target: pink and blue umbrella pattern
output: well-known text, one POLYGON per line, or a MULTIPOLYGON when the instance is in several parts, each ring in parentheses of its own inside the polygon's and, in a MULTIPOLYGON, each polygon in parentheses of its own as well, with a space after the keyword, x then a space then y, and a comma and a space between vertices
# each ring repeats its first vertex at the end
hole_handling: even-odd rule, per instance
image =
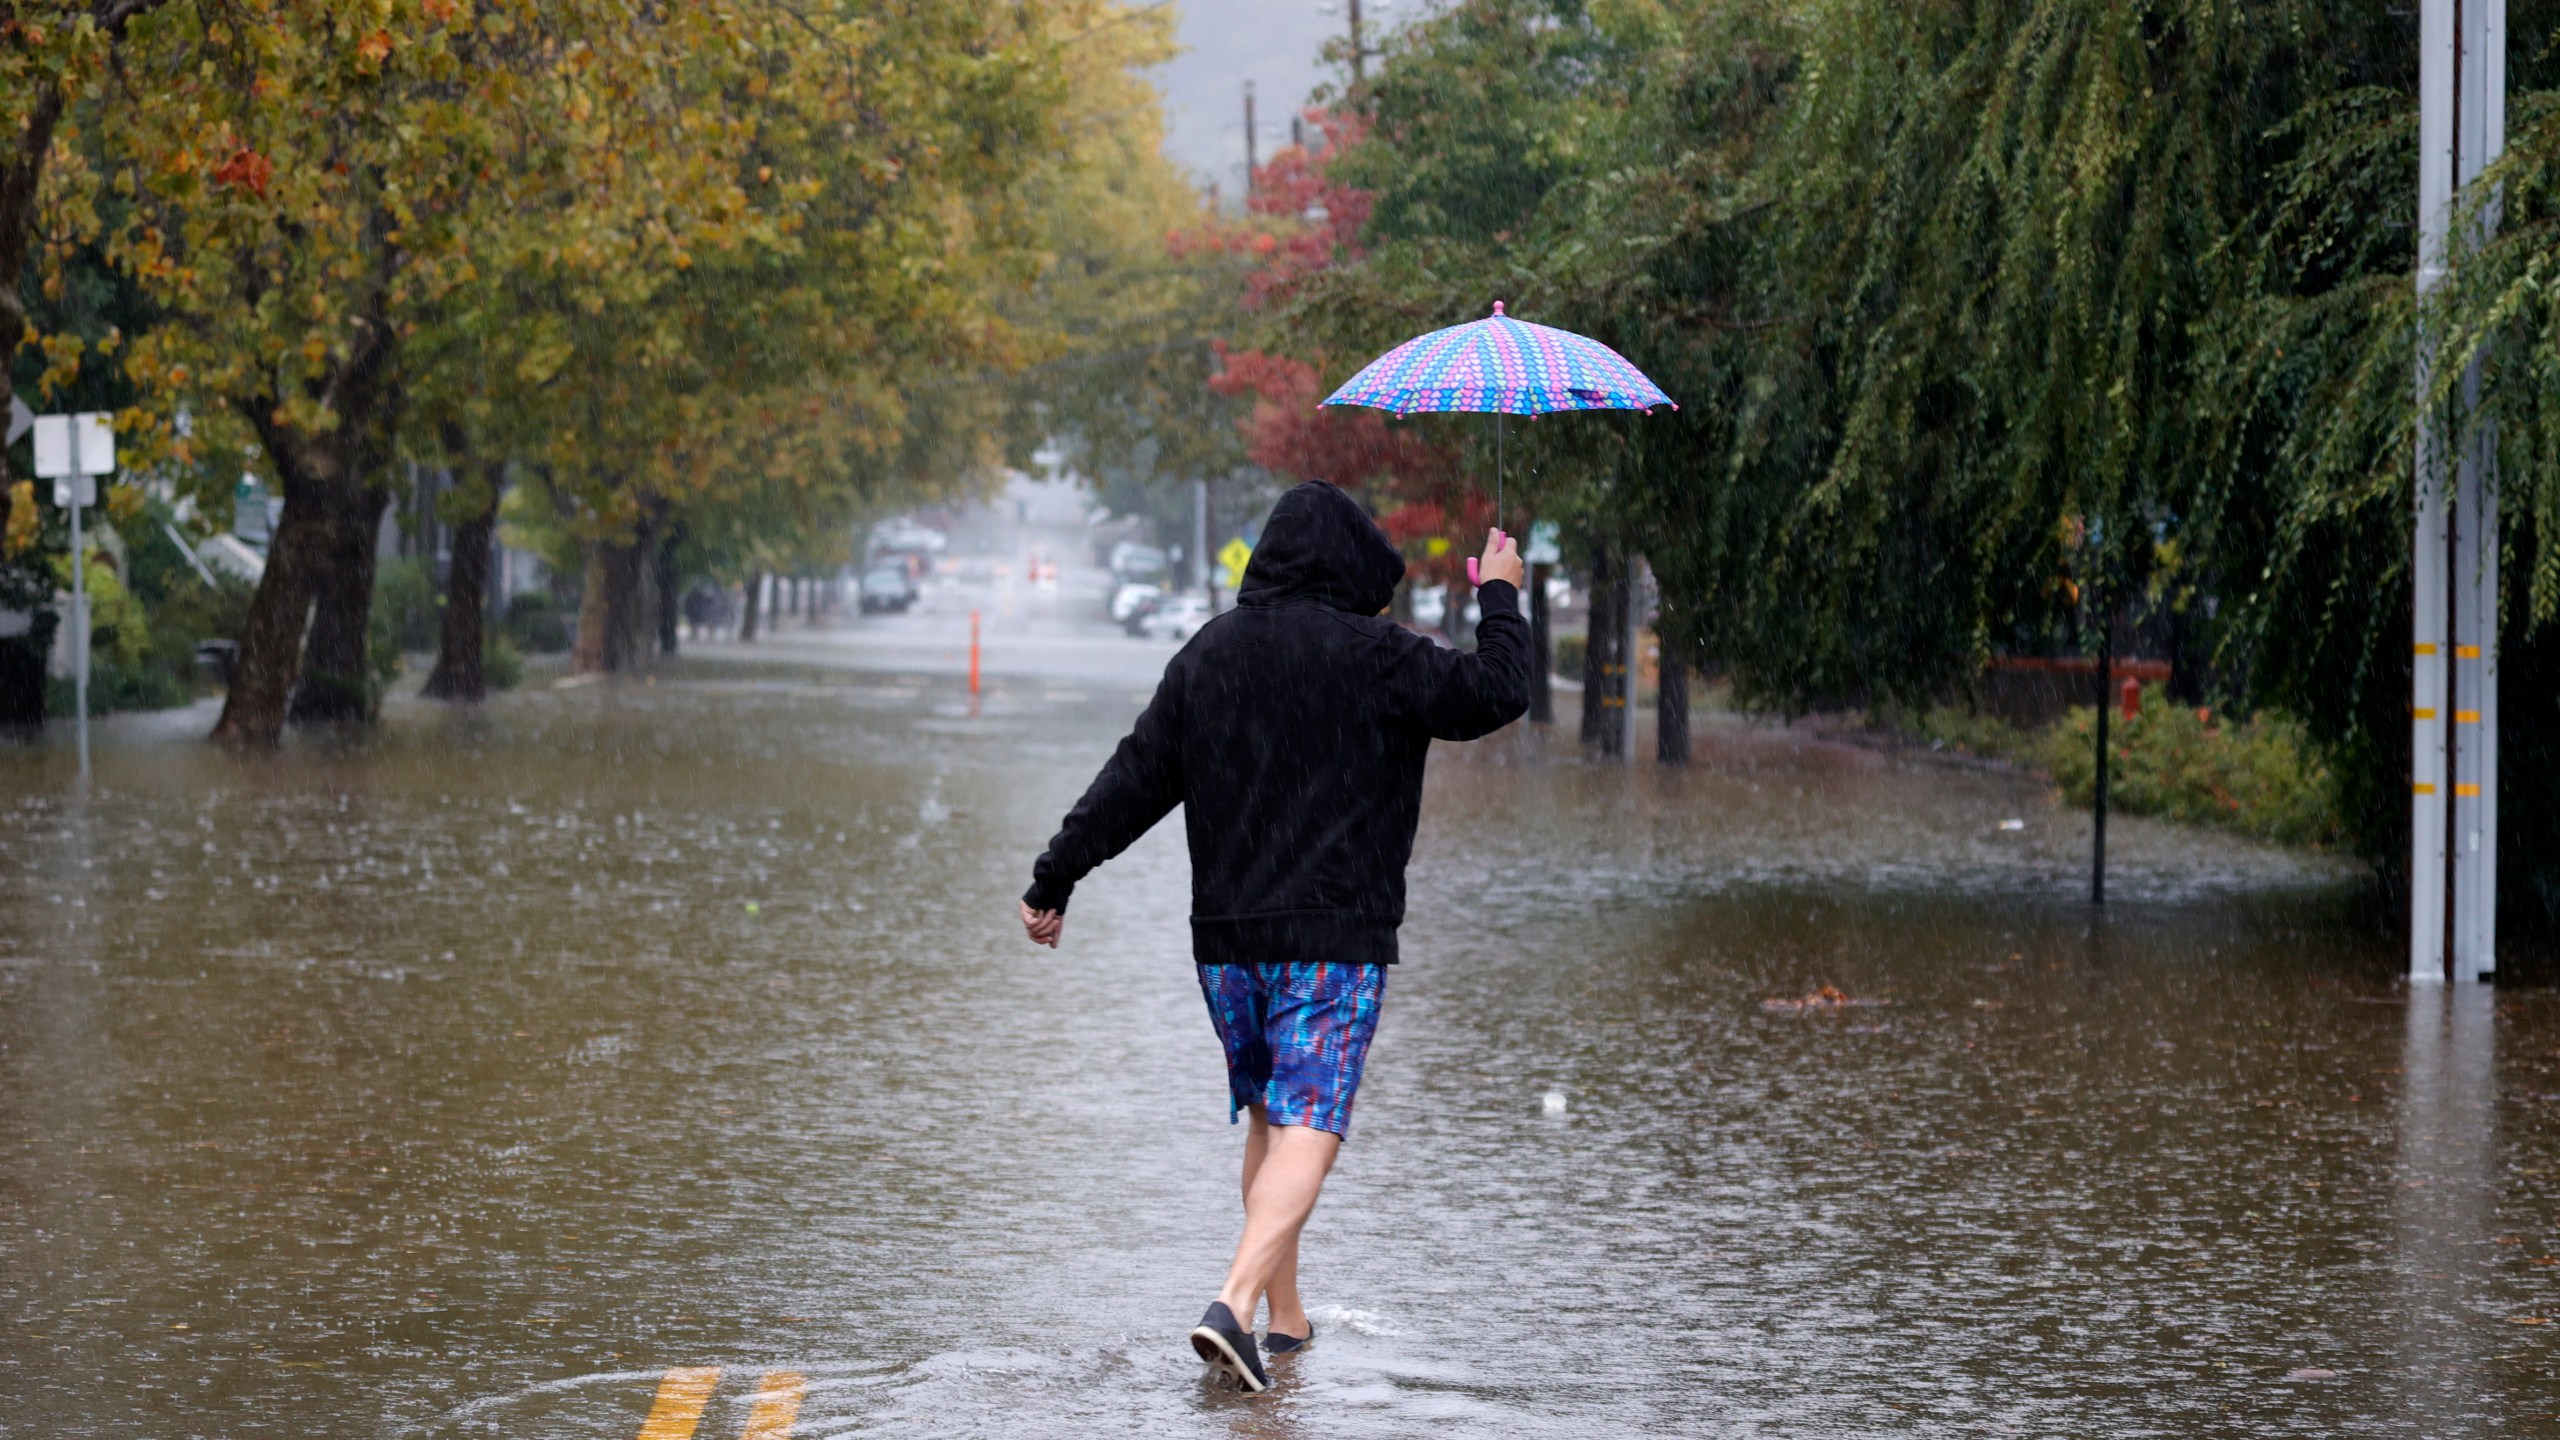
POLYGON ((1658 405, 1676 406, 1653 382, 1615 350, 1583 335, 1508 317, 1496 301, 1491 317, 1434 331, 1406 341, 1368 364, 1322 403, 1376 408, 1396 413, 1463 412, 1535 415, 1564 411, 1615 409, 1648 411, 1658 405))

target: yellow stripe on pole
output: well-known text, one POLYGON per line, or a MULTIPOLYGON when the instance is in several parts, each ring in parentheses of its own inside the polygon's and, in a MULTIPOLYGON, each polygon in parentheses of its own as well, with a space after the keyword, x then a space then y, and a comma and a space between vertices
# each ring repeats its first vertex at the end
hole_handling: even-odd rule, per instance
POLYGON ((2458 645, 2456 649, 2456 656, 2460 659, 2471 659, 2475 660, 2481 658, 2481 649, 2476 645, 2458 645))
POLYGON ((2480 793, 2480 786, 2472 783, 2457 783, 2455 787, 2455 794, 2459 797, 2477 797, 2480 793))
POLYGON ((2455 715, 2456 722, 2463 724, 2480 724, 2480 712, 2476 710, 2456 710, 2455 715))
POLYGON ((2437 793, 2437 788, 2434 784, 2425 782, 2418 782, 2413 785, 2414 793, 2421 795, 2432 795, 2437 793))
POLYGON ((2415 644, 2415 653, 2424 657, 2439 654, 2439 648, 2437 644, 2432 642, 2423 642, 2415 644))
POLYGON ((763 1377, 741 1440, 788 1440, 806 1389, 804 1376, 786 1371, 770 1371, 763 1377))
POLYGON ((705 1367, 674 1367, 665 1372, 649 1414, 638 1433, 638 1440, 690 1440, 721 1373, 719 1366, 705 1367))
POLYGON ((2433 721, 2437 719, 2438 713, 2436 709, 2431 707, 2423 707, 2414 709, 2414 719, 2421 721, 2433 721))

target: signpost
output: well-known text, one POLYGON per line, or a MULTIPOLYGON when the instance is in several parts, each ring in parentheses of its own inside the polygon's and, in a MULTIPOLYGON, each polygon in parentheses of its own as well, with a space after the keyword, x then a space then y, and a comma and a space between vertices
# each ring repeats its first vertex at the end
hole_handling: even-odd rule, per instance
POLYGON ((115 453, 110 414, 102 412, 37 416, 33 421, 36 476, 54 480, 54 502, 69 512, 73 566, 72 635, 74 643, 76 743, 80 779, 85 783, 90 777, 87 698, 90 667, 89 625, 85 593, 85 551, 81 511, 96 503, 96 476, 114 473, 115 453))

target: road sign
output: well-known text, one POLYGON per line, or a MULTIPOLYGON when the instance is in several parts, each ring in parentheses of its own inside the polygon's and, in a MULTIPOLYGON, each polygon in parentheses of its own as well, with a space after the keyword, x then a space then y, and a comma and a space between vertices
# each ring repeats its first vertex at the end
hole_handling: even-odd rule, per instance
POLYGON ((1532 523, 1528 540, 1522 557, 1525 564, 1555 564, 1561 561, 1559 522, 1551 520, 1537 520, 1532 523))
POLYGON ((96 504, 94 476, 114 473, 115 449, 110 415, 104 411, 38 416, 33 420, 35 471, 40 478, 55 479, 55 504, 62 507, 89 506, 96 504))
POLYGON ((21 398, 12 393, 6 432, 5 445, 13 445, 33 426, 36 416, 21 398))
POLYGON ((1217 553, 1217 559, 1225 569, 1224 588, 1232 590, 1240 588, 1253 548, 1240 537, 1230 539, 1217 553))

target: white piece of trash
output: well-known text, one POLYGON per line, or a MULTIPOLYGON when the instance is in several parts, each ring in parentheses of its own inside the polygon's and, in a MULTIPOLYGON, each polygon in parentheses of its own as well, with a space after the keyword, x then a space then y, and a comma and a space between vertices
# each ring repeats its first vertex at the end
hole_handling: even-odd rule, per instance
POLYGON ((1999 821, 1998 828, 2003 831, 2022 831, 2025 827, 2025 821, 2021 818, 2010 818, 1999 821))
POLYGON ((1547 1091, 1543 1097, 1543 1112, 1551 1115, 1565 1113, 1567 1109, 1567 1099, 1562 1091, 1547 1091))

